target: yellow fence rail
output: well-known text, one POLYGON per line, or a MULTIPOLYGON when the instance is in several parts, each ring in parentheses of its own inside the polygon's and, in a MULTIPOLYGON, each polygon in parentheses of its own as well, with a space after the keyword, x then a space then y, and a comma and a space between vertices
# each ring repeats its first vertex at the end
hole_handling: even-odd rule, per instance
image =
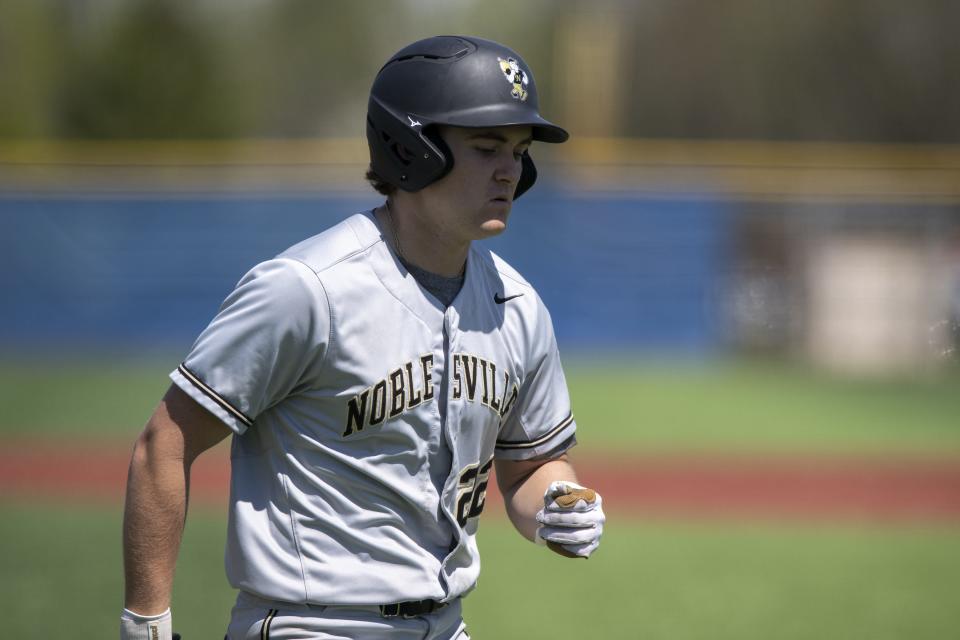
MULTIPOLYGON (((533 151, 545 180, 552 180, 558 188, 602 194, 623 192, 758 200, 810 199, 960 203, 960 145, 910 145, 806 142, 666 140, 592 138, 575 138, 563 146, 537 145, 533 151)), ((219 191, 370 191, 362 177, 367 163, 367 144, 361 137, 287 140, 167 141, 0 141, 0 193, 40 192, 219 191)))

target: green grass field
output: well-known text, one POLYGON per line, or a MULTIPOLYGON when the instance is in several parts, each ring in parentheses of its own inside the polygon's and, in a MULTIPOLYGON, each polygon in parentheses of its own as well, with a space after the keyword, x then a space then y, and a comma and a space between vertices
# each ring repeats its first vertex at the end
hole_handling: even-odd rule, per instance
MULTIPOLYGON (((960 591, 960 529, 828 527, 609 521, 600 553, 588 562, 564 560, 523 541, 503 520, 486 516, 479 537, 485 563, 479 587, 466 601, 466 617, 475 639, 541 638, 746 639, 939 639, 953 636, 960 624, 955 595, 960 591)), ((794 368, 737 363, 701 367, 670 365, 635 367, 568 363, 568 375, 580 430, 581 450, 626 454, 638 450, 803 451, 960 453, 960 381, 955 377, 913 381, 854 382, 831 379, 794 368)), ((119 510, 96 506, 12 502, 0 496, 0 597, 6 611, 4 638, 115 637, 122 596, 119 510)), ((168 384, 166 375, 176 361, 140 363, 0 364, 0 436, 132 440, 168 384)), ((233 598, 223 574, 224 514, 196 511, 189 518, 174 594, 176 626, 188 640, 222 637, 233 598)))
MULTIPOLYGON (((923 380, 849 381, 834 379, 796 368, 769 364, 720 363, 707 366, 668 364, 610 365, 573 362, 567 364, 568 380, 580 433, 581 450, 646 449, 765 450, 769 449, 845 451, 960 452, 960 378, 956 375, 923 380)), ((140 429, 168 385, 167 373, 177 365, 175 360, 137 363, 116 361, 106 364, 75 362, 52 366, 48 364, 0 363, 0 436, 25 434, 55 437, 66 435, 130 438, 140 429)))
MULTIPOLYGON (((480 586, 465 600, 465 616, 473 636, 482 639, 536 639, 609 638, 746 640, 753 639, 868 638, 872 640, 935 639, 951 638, 960 624, 955 598, 960 586, 960 559, 957 530, 862 529, 716 525, 708 527, 665 523, 616 522, 609 525, 602 549, 589 562, 560 558, 519 538, 503 520, 486 518, 479 536, 484 562, 480 586)), ((92 507, 51 507, 4 504, 0 521, 0 594, 5 610, 5 638, 114 638, 122 597, 119 511, 92 507)), ((191 513, 179 563, 173 605, 177 629, 189 640, 222 638, 234 596, 223 578, 222 551, 225 525, 221 514, 191 513)))
POLYGON ((655 449, 761 451, 771 449, 867 452, 883 451, 922 452, 960 452, 960 377, 954 375, 923 379, 847 380, 819 374, 803 368, 771 363, 727 362, 704 366, 670 364, 634 366, 630 365, 574 364, 568 368, 568 381, 584 446, 597 449, 628 447, 655 449))

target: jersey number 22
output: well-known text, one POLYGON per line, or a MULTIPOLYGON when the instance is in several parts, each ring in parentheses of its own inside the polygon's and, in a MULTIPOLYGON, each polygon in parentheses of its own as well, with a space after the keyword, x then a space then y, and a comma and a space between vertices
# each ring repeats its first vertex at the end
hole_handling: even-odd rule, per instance
POLYGON ((484 507, 489 478, 493 463, 492 456, 482 467, 478 464, 467 465, 460 474, 459 479, 456 517, 458 524, 462 527, 466 526, 468 519, 476 517, 480 515, 484 507))

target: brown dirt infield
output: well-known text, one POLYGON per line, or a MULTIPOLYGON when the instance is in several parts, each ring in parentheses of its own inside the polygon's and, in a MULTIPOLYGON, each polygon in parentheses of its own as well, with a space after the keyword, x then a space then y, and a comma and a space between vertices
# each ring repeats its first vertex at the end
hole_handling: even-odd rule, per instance
MULTIPOLYGON (((583 454, 574 458, 582 482, 600 491, 608 515, 644 518, 754 520, 802 522, 856 522, 882 525, 936 523, 960 526, 960 454, 940 457, 881 456, 682 454, 640 455, 630 456, 583 454)), ((0 439, 0 498, 65 503, 122 504, 130 447, 111 443, 33 441, 0 439)), ((199 459, 192 472, 191 502, 194 507, 224 508, 229 477, 228 447, 222 444, 199 459)), ((493 489, 489 502, 502 501, 493 489)), ((490 512, 503 513, 499 505, 490 512)))

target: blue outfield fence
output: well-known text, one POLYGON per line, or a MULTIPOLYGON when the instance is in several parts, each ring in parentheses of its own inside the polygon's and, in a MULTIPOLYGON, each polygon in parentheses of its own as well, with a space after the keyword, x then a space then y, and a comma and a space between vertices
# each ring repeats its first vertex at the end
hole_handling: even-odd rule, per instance
MULTIPOLYGON (((248 268, 306 237, 318 233, 351 214, 379 204, 376 195, 351 197, 316 194, 294 196, 265 195, 9 197, 0 198, 0 345, 6 351, 118 348, 122 349, 187 348, 217 310, 221 302, 248 268)), ((691 352, 708 351, 718 346, 721 338, 719 292, 730 260, 730 204, 700 199, 653 199, 641 196, 572 196, 542 188, 516 203, 507 233, 484 243, 512 264, 537 287, 552 313, 558 337, 563 348, 645 348, 691 352)))

